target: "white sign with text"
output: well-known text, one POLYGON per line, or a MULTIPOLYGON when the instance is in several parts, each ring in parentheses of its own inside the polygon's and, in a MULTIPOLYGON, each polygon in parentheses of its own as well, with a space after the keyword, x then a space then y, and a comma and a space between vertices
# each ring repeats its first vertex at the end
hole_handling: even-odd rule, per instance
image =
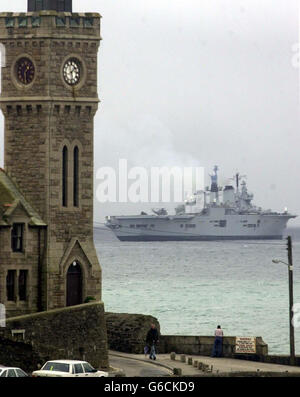
POLYGON ((242 354, 255 354, 256 352, 256 338, 254 337, 236 337, 236 340, 235 353, 242 354))

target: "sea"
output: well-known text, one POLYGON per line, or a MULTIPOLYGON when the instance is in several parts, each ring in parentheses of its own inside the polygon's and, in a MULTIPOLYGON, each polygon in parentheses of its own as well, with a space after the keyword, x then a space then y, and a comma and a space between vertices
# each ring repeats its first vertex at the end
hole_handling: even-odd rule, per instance
MULTIPOLYGON (((159 320, 162 335, 213 335, 216 325, 221 325, 226 336, 261 336, 268 345, 270 354, 289 354, 289 306, 288 267, 282 263, 274 264, 271 259, 278 259, 287 262, 286 240, 274 241, 231 241, 209 242, 120 242, 108 228, 95 228, 95 242, 103 273, 103 289, 102 296, 106 311, 121 313, 139 313, 152 315, 159 320)), ((293 246, 294 280, 294 304, 300 306, 300 228, 291 228, 285 233, 292 236, 293 246)), ((296 352, 300 354, 300 308, 295 307, 295 330, 296 352)))

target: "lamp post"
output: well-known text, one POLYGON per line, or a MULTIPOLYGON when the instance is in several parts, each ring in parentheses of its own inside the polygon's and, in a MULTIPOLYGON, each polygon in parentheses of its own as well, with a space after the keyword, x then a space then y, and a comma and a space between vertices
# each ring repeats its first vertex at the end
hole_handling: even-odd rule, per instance
POLYGON ((292 248, 292 241, 290 236, 288 236, 287 241, 288 259, 288 263, 285 262, 281 260, 275 259, 272 260, 272 262, 278 264, 278 263, 282 263, 288 266, 289 291, 289 319, 290 341, 290 365, 296 365, 295 350, 294 328, 293 319, 293 271, 292 248))

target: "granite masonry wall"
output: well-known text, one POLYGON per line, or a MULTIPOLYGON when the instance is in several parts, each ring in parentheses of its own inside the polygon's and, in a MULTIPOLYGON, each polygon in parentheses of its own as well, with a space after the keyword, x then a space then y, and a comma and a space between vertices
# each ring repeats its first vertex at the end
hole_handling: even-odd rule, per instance
MULTIPOLYGON (((187 354, 194 355, 211 356, 214 342, 214 336, 190 336, 167 335, 161 336, 160 345, 157 350, 162 353, 168 353, 175 352, 179 354, 187 354)), ((223 356, 230 358, 248 359, 260 361, 268 354, 268 345, 263 341, 261 337, 256 337, 256 354, 249 354, 245 355, 239 354, 235 354, 235 344, 236 336, 225 336, 223 339, 223 356)))
MULTIPOLYGON (((145 344, 146 335, 152 323, 156 324, 158 331, 160 327, 158 320, 151 316, 136 314, 126 314, 106 313, 105 315, 107 326, 109 348, 116 351, 139 354, 143 353, 145 344)), ((210 356, 212 351, 214 340, 214 336, 189 336, 167 335, 161 335, 157 349, 159 354, 175 352, 179 354, 184 354, 210 356)), ((257 337, 257 354, 245 355, 235 354, 235 337, 224 337, 223 346, 223 353, 225 357, 249 359, 260 361, 268 354, 268 347, 261 337, 257 337)))
POLYGON ((107 337, 106 326, 104 318, 104 306, 102 302, 97 302, 28 315, 11 318, 6 321, 6 328, 0 328, 0 363, 3 365, 16 366, 20 367, 24 370, 30 372, 38 368, 38 364, 42 364, 51 359, 74 359, 85 360, 91 363, 95 368, 108 369, 107 337))
POLYGON ((28 373, 30 373, 38 368, 37 366, 42 363, 42 357, 35 351, 30 343, 20 342, 13 340, 4 338, 0 336, 0 359, 1 365, 12 366, 24 369, 28 373))
POLYGON ((106 319, 108 343, 109 349, 117 351, 138 354, 143 352, 147 333, 153 322, 156 326, 159 331, 160 327, 158 320, 150 315, 134 314, 129 314, 123 313, 119 314, 113 313, 105 313, 105 319, 106 319))

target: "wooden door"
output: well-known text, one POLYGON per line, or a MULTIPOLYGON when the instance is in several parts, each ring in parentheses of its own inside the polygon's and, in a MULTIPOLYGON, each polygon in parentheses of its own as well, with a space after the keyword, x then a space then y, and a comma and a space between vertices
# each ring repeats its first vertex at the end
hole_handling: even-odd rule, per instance
POLYGON ((82 273, 80 265, 78 262, 73 262, 70 266, 67 273, 67 306, 73 306, 78 305, 82 303, 82 273))

